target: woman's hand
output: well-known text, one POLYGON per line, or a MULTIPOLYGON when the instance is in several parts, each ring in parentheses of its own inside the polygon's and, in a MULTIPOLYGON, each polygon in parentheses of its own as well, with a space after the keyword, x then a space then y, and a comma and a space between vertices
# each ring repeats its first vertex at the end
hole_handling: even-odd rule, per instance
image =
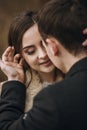
POLYGON ((23 60, 20 56, 20 54, 16 54, 14 57, 14 48, 12 47, 8 47, 5 51, 2 56, 2 59, 0 59, 0 67, 1 69, 8 78, 8 82, 10 80, 16 80, 21 82, 24 83, 24 75, 23 64, 23 60))

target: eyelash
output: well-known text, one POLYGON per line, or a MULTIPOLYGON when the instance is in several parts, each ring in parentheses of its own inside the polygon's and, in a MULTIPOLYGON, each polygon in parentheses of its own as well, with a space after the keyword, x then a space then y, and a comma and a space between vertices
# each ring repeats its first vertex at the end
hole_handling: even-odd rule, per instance
POLYGON ((35 52, 36 51, 27 52, 29 51, 25 52, 29 55, 33 55, 35 52))

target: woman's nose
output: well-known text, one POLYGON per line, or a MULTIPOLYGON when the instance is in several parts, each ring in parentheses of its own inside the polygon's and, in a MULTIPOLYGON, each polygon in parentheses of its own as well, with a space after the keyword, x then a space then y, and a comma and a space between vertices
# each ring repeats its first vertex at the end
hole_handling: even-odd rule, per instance
POLYGON ((44 50, 40 49, 38 55, 39 60, 41 58, 46 58, 47 56, 46 50, 44 50))

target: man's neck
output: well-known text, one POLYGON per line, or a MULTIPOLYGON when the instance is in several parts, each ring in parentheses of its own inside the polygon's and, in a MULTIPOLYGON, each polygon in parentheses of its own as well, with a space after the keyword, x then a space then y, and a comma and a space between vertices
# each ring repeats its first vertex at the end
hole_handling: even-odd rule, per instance
POLYGON ((64 52, 65 51, 61 51, 63 52, 61 56, 63 57, 61 57, 63 66, 61 67, 64 67, 60 70, 63 70, 64 73, 67 73, 74 64, 84 58, 87 57, 87 54, 85 53, 80 54, 77 56, 75 56, 70 53, 66 51, 64 52))

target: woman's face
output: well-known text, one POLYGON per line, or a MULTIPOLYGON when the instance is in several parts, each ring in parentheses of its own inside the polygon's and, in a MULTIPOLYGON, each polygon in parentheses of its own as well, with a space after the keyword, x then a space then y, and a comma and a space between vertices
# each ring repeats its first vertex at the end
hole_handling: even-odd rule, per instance
POLYGON ((42 44, 42 40, 40 34, 39 34, 37 25, 36 24, 34 25, 25 32, 23 36, 22 43, 22 51, 23 49, 22 53, 25 60, 30 67, 35 70, 39 72, 47 72, 45 73, 51 72, 53 71, 55 67, 54 66, 50 60, 43 45, 42 44))

